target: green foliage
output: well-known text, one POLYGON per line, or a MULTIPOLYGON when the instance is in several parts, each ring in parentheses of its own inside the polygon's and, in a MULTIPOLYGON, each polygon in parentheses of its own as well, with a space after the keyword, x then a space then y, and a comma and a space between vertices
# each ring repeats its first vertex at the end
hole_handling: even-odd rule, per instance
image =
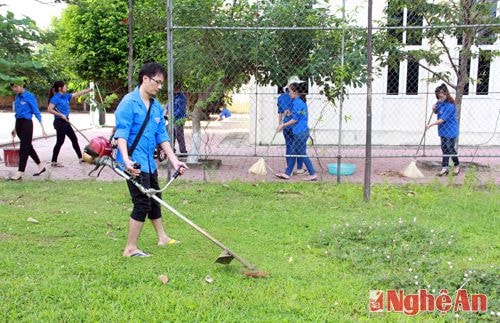
POLYGON ((128 17, 128 7, 126 1, 100 0, 82 0, 76 5, 69 5, 65 10, 60 21, 56 26, 59 36, 55 44, 55 48, 65 59, 66 65, 81 79, 98 81, 106 88, 115 89, 118 93, 126 91, 128 44, 128 31, 127 24, 122 21, 128 17))
POLYGON ((87 103, 89 103, 92 110, 93 111, 97 110, 104 111, 109 110, 109 109, 118 99, 119 98, 117 94, 113 93, 111 93, 103 98, 102 101, 96 99, 89 96, 85 99, 87 103))
MULTIPOLYGON (((0 182, 0 251, 3 256, 0 262, 0 296, 3 300, 0 311, 6 321, 246 321, 254 319, 260 321, 361 321, 372 318, 367 310, 369 290, 414 285, 415 274, 423 285, 429 281, 431 288, 455 287, 468 278, 466 288, 488 294, 492 310, 498 308, 498 229, 495 220, 498 213, 498 186, 475 191, 442 185, 416 186, 373 186, 372 203, 362 203, 362 185, 284 183, 240 183, 210 184, 179 181, 172 183, 164 197, 167 202, 236 252, 270 274, 266 279, 251 279, 240 274, 241 266, 236 260, 226 267, 213 263, 221 250, 170 213, 164 211, 165 228, 171 236, 182 241, 180 245, 164 248, 157 247, 154 229, 147 222, 141 234, 139 246, 154 256, 141 259, 128 259, 121 256, 126 239, 131 204, 125 182, 81 181, 47 181, 0 182), (161 274, 167 275, 171 281, 165 285, 157 278, 161 274), (27 223, 28 216, 38 220, 39 224, 27 223), (207 274, 215 279, 212 284, 205 283, 207 274), (367 251, 366 246, 379 250, 374 254, 367 251), (333 241, 341 241, 342 250, 337 248, 333 241), (394 257, 388 260, 383 252, 394 257)), ((406 318, 400 314, 383 313, 379 321, 400 321, 406 318)), ((421 313, 419 320, 441 322, 443 318, 433 313, 421 313)), ((468 320, 496 319, 488 314, 472 314, 463 317, 468 320)))
POLYGON ((41 68, 43 66, 33 58, 34 50, 34 46, 38 43, 42 41, 40 30, 36 27, 34 21, 28 18, 18 19, 14 18, 14 14, 8 11, 6 15, 0 14, 0 95, 11 94, 10 88, 6 87, 11 83, 23 84, 24 80, 31 81, 41 68))

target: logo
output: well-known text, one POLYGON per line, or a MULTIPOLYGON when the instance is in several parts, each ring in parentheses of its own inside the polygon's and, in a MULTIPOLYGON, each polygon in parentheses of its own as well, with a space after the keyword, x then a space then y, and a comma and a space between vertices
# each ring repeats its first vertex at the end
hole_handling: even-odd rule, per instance
POLYGON ((439 311, 443 315, 450 311, 457 312, 486 312, 488 308, 488 300, 486 294, 468 294, 467 289, 461 289, 457 290, 453 298, 449 294, 446 289, 442 289, 436 297, 423 288, 418 293, 405 295, 403 290, 390 290, 386 291, 378 290, 370 290, 369 295, 369 311, 374 313, 387 311, 388 312, 404 313, 405 315, 414 316, 422 312, 430 312, 439 311))

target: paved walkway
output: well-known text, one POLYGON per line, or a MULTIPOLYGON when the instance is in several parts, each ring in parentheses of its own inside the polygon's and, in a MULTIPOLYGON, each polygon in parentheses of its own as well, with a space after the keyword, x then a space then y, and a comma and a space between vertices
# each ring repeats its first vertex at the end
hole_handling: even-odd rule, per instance
MULTIPOLYGON (((233 180, 254 182, 283 181, 273 176, 274 171, 282 171, 285 166, 282 146, 264 147, 255 148, 247 142, 244 131, 239 123, 233 130, 229 124, 217 124, 211 138, 210 154, 219 156, 210 158, 222 160, 219 169, 208 169, 199 165, 193 165, 183 177, 184 180, 218 182, 225 182, 233 180), (257 176, 248 173, 248 169, 260 158, 253 156, 260 154, 279 157, 265 157, 266 164, 270 169, 266 176, 257 176)), ((371 166, 372 172, 371 183, 429 183, 436 180, 445 183, 449 182, 447 178, 439 178, 434 175, 439 169, 439 150, 433 150, 431 155, 436 157, 426 157, 424 161, 435 163, 437 168, 429 169, 419 166, 426 178, 420 179, 409 179, 399 175, 411 161, 411 158, 392 157, 386 158, 374 158, 371 166)), ((47 165, 47 172, 39 177, 31 177, 37 169, 33 161, 29 159, 24 180, 76 180, 89 179, 88 173, 94 168, 90 165, 79 163, 68 138, 60 151, 59 161, 66 167, 58 168, 53 168, 47 165)), ((55 143, 55 131, 52 125, 53 116, 43 113, 44 126, 49 135, 48 139, 40 138, 41 130, 36 120, 34 133, 35 139, 33 144, 41 159, 48 163, 51 157, 53 147, 55 143)), ((478 171, 476 177, 480 183, 484 184, 490 182, 500 184, 500 157, 481 157, 473 161, 489 166, 489 171, 478 171)), ((89 139, 101 135, 109 138, 111 131, 110 127, 98 128, 90 127, 90 118, 88 114, 74 114, 70 115, 70 120, 89 139)), ((364 153, 364 147, 359 147, 350 149, 349 154, 358 158, 346 158, 341 162, 357 164, 354 175, 341 177, 342 182, 363 183, 364 179, 365 161, 362 157, 364 153)), ((14 118, 12 113, 0 112, 0 148, 8 147, 11 140, 10 132, 14 125, 14 118)), ((335 158, 311 158, 314 164, 321 181, 335 182, 337 177, 328 173, 327 164, 336 162, 335 158)), ((9 175, 15 172, 17 168, 4 166, 2 151, 0 166, 0 178, 6 179, 9 175)), ((119 176, 113 173, 110 169, 106 169, 97 180, 122 180, 119 176)), ((382 152, 376 148, 373 153, 374 156, 389 156, 388 150, 395 155, 400 154, 396 148, 385 148, 382 152)), ((160 177, 167 178, 167 165, 164 161, 160 166, 160 177)), ((310 156, 322 155, 322 148, 315 150, 309 149, 310 156)), ((106 116, 106 124, 114 124, 114 117, 111 113, 106 116)), ((462 183, 467 169, 463 173, 454 179, 456 183, 462 183)), ((82 150, 85 145, 86 141, 81 134, 77 133, 82 150)), ((186 129, 187 144, 190 148, 190 129, 186 129)), ((290 181, 301 181, 304 177, 294 176, 290 181)), ((492 156, 498 156, 498 147, 492 149, 492 156)), ((466 164, 471 158, 463 157, 461 163, 466 164)), ((332 155, 331 148, 329 154, 332 155)))

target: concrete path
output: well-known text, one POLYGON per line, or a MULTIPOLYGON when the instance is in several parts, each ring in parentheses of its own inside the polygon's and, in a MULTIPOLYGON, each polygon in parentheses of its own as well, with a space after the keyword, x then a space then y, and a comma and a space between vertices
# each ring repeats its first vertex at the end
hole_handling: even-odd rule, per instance
MULTIPOLYGON (((278 146, 256 148, 248 144, 247 135, 240 119, 233 122, 215 124, 207 136, 210 137, 210 147, 203 152, 211 155, 210 159, 218 159, 222 162, 218 169, 208 169, 199 165, 193 165, 183 177, 184 180, 218 182, 225 182, 235 180, 253 182, 282 181, 272 174, 285 169, 284 147, 278 146), (267 176, 258 176, 247 173, 250 166, 259 160, 258 155, 279 156, 264 158, 269 170, 267 176)), ((440 152, 438 148, 427 153, 435 157, 426 157, 426 161, 436 163, 437 169, 426 170, 419 166, 426 178, 420 179, 409 179, 399 175, 412 160, 412 158, 390 157, 373 159, 371 179, 372 183, 429 183, 435 181, 447 183, 449 179, 436 177, 435 173, 439 170, 440 152)), ((93 179, 87 175, 94 167, 90 165, 79 163, 68 138, 60 151, 59 161, 66 167, 52 168, 47 163, 47 172, 41 177, 32 177, 37 168, 33 161, 29 158, 24 180, 74 180, 93 179)), ((49 163, 55 141, 55 131, 52 125, 53 116, 43 112, 43 124, 50 138, 46 139, 41 138, 41 130, 38 122, 34 120, 34 148, 44 162, 49 163)), ((348 155, 357 157, 343 159, 342 163, 354 163, 357 169, 353 175, 340 177, 342 182, 364 183, 365 161, 363 157, 364 147, 345 148, 348 155)), ((90 125, 90 115, 81 113, 72 113, 69 120, 89 139, 98 136, 110 137, 111 127, 95 128, 90 125)), ((500 157, 482 157, 473 159, 477 162, 489 166, 489 171, 476 172, 476 179, 482 184, 491 183, 500 184, 500 157)), ((10 132, 14 126, 14 117, 12 112, 0 112, 0 148, 9 147, 11 140, 10 132)), ((328 173, 327 164, 336 162, 335 158, 311 158, 321 181, 335 182, 337 177, 328 173)), ((402 154, 397 148, 374 148, 373 156, 386 156, 402 154)), ((5 179, 18 168, 4 166, 2 151, 0 166, 0 178, 5 179)), ((324 149, 328 149, 328 154, 333 157, 335 148, 324 148, 308 149, 309 156, 325 155, 324 149)), ((122 180, 119 176, 113 173, 110 169, 106 169, 97 180, 122 180)), ((166 161, 160 165, 160 178, 167 178, 168 174, 166 161)), ((455 183, 462 183, 468 171, 466 168, 460 176, 452 178, 455 183)), ((191 129, 187 126, 186 135, 188 150, 191 144, 191 129)), ((109 113, 106 117, 106 124, 114 125, 114 116, 109 113)), ((85 146, 86 140, 77 132, 81 149, 85 146)), ((491 149, 491 156, 499 156, 498 147, 491 149)), ((295 176, 289 181, 302 181, 304 176, 295 176)), ((472 158, 462 157, 462 163, 466 164, 472 158)))

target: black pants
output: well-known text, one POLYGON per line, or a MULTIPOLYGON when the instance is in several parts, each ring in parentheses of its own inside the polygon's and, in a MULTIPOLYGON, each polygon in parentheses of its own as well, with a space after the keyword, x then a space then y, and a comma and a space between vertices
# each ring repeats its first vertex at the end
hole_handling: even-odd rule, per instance
MULTIPOLYGON (((152 220, 156 219, 161 218, 161 211, 160 204, 154 200, 150 198, 141 192, 134 184, 127 180, 127 183, 132 200, 133 204, 133 208, 131 216, 135 221, 144 222, 147 217, 152 220)), ((158 176, 158 172, 156 170, 153 174, 141 172, 139 181, 145 189, 151 188, 159 190, 158 176)), ((161 193, 157 193, 156 196, 161 197, 161 193)))
POLYGON ((32 120, 20 118, 16 119, 15 128, 17 135, 20 140, 20 157, 19 162, 18 171, 24 172, 26 168, 28 157, 30 157, 34 160, 37 165, 40 164, 40 160, 37 154, 32 145, 33 129, 33 124, 32 120))
POLYGON ((184 131, 184 125, 176 125, 178 124, 174 125, 174 138, 173 145, 175 148, 175 141, 177 140, 178 142, 179 150, 181 154, 186 154, 187 152, 185 144, 184 131))
MULTIPOLYGON (((442 167, 448 167, 449 165, 449 160, 450 156, 448 155, 457 155, 457 152, 455 148, 456 140, 456 138, 449 138, 441 137, 441 147, 444 157, 443 155, 442 162, 442 167)), ((452 156, 454 157, 451 157, 455 166, 459 166, 459 160, 457 156, 452 156)))
POLYGON ((57 162, 58 156, 61 148, 65 140, 66 135, 71 140, 73 148, 77 154, 78 158, 82 158, 82 153, 75 133, 72 128, 71 124, 62 119, 55 119, 53 124, 56 131, 56 135, 57 139, 53 151, 52 158, 51 162, 57 162))

